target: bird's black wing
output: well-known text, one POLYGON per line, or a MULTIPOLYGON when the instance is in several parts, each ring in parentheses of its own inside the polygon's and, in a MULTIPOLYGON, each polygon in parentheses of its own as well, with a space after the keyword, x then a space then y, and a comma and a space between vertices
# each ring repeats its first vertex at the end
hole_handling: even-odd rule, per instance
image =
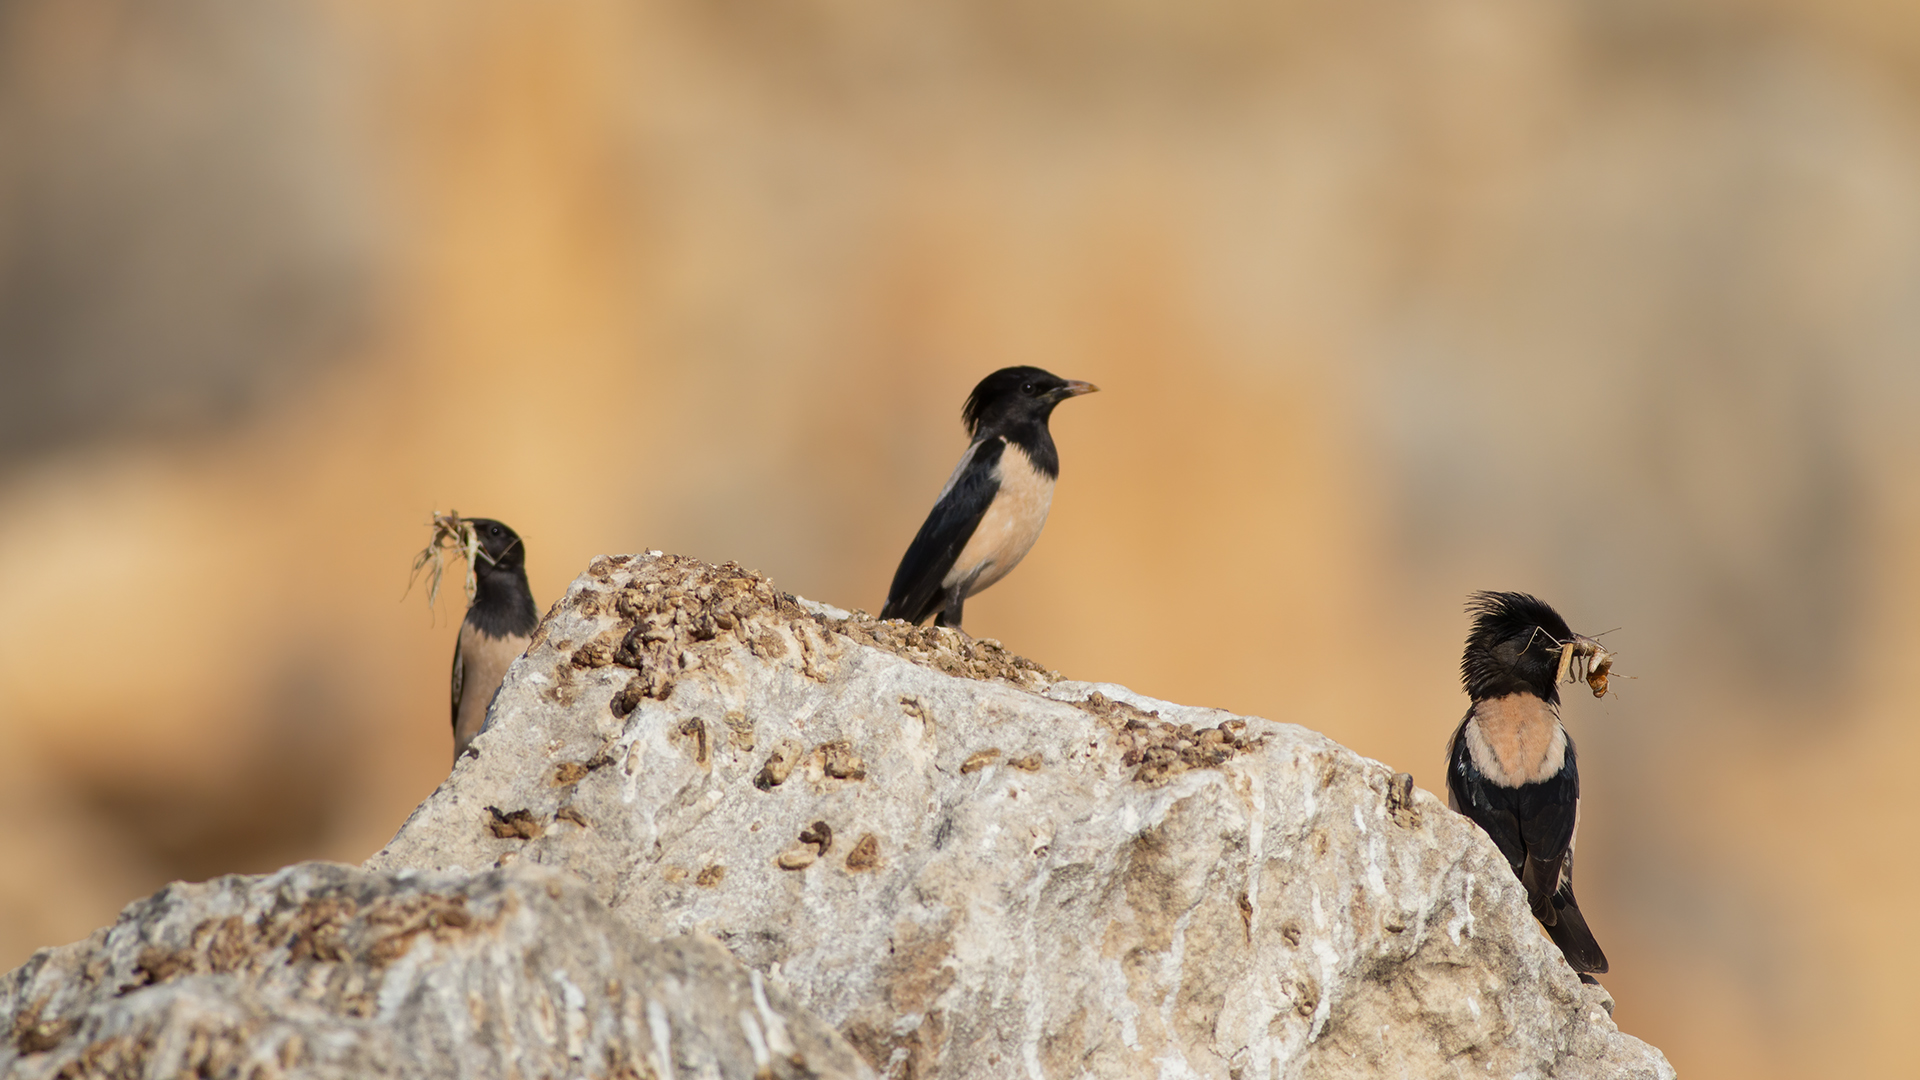
POLYGON ((1551 901, 1556 911, 1556 921, 1546 926, 1548 935, 1560 949, 1570 966, 1577 972, 1600 974, 1607 973, 1609 966, 1607 959, 1587 925, 1574 897, 1570 880, 1566 880, 1554 894, 1551 901))
POLYGON ((1579 787, 1574 745, 1569 737, 1561 771, 1547 780, 1515 789, 1514 797, 1527 859, 1519 874, 1535 914, 1545 925, 1552 926, 1558 917, 1551 899, 1561 886, 1564 868, 1570 860, 1578 814, 1579 787))
POLYGON ((984 439, 969 448, 903 557, 892 582, 882 618, 901 618, 917 624, 944 607, 941 583, 981 521, 999 489, 998 465, 1006 445, 1004 438, 984 439))
POLYGON ((1608 962, 1579 909, 1571 884, 1574 841, 1578 815, 1579 787, 1575 747, 1569 737, 1562 770, 1551 779, 1524 789, 1533 805, 1522 826, 1528 846, 1527 868, 1522 877, 1533 910, 1574 971, 1599 974, 1608 971, 1608 962))
POLYGON ((1475 822, 1493 839, 1518 876, 1521 872, 1527 851, 1519 817, 1501 796, 1503 792, 1490 783, 1473 763, 1464 737, 1466 724, 1473 716, 1470 710, 1450 741, 1447 780, 1450 806, 1475 822))
POLYGON ((1544 782, 1505 789, 1489 782, 1473 764, 1464 741, 1465 720, 1450 742, 1447 780, 1450 806, 1475 822, 1495 841, 1528 893, 1530 907, 1575 972, 1606 973, 1609 964, 1586 923, 1571 889, 1571 863, 1579 793, 1574 747, 1569 739, 1562 771, 1544 782))
POLYGON ((452 725, 457 732, 465 671, 464 659, 460 641, 464 634, 457 636, 451 676, 451 703, 452 725))

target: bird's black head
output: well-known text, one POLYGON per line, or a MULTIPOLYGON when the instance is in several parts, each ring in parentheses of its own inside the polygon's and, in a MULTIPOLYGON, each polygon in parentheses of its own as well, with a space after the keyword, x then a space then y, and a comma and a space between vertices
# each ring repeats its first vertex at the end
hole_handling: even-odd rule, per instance
POLYGON ((1548 604, 1528 594, 1513 592, 1476 592, 1469 600, 1467 611, 1473 618, 1461 665, 1465 689, 1476 702, 1525 691, 1550 702, 1558 702, 1557 682, 1562 646, 1575 641, 1576 635, 1548 604))
POLYGON ((1037 367, 1021 366, 1004 368, 994 372, 977 384, 963 407, 963 418, 970 436, 979 436, 982 432, 1025 421, 1044 423, 1058 403, 1070 397, 1093 392, 1098 389, 1090 383, 1063 379, 1037 367))
POLYGON ((473 568, 477 577, 485 578, 495 573, 516 571, 523 568, 525 549, 520 537, 509 527, 493 519, 466 518, 478 537, 480 554, 473 568))

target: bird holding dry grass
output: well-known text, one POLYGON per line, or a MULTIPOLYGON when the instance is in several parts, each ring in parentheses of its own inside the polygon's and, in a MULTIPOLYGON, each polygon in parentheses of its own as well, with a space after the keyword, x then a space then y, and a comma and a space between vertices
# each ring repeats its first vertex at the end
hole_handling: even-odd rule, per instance
POLYGON ((455 762, 484 728, 488 709, 510 664, 525 651, 539 616, 526 578, 524 541, 512 529, 495 519, 463 518, 456 513, 434 513, 430 545, 415 557, 414 574, 427 567, 430 606, 436 597, 447 554, 457 552, 466 560, 469 605, 457 639, 451 678, 451 705, 455 762))

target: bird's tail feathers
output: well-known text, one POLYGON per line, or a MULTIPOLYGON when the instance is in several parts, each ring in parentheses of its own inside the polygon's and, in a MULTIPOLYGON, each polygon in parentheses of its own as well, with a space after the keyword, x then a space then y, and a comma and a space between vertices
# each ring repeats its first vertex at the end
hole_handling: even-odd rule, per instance
POLYGON ((1555 892, 1562 875, 1562 858, 1543 862, 1529 855, 1524 858, 1519 874, 1521 882, 1528 895, 1530 907, 1535 917, 1544 925, 1550 927, 1555 925, 1559 918, 1555 892))
POLYGON ((1608 961, 1587 925, 1579 908, 1570 885, 1564 885, 1551 896, 1550 903, 1555 915, 1553 923, 1542 921, 1549 936, 1560 950, 1574 971, 1582 973, 1603 974, 1608 971, 1608 961))

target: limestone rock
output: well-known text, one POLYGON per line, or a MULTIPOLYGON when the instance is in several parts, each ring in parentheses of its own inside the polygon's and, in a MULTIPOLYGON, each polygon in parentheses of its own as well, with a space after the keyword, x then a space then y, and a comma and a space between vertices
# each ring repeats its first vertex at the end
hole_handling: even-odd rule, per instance
POLYGON ((127 908, 117 923, 78 943, 41 952, 0 982, 0 1077, 77 1078, 474 1077, 867 1077, 872 1075, 845 1041, 712 943, 683 937, 653 944, 612 915, 576 879, 528 865, 479 875, 385 874, 310 862, 263 877, 228 877, 197 885, 176 884, 127 908))
POLYGON ((505 681, 475 750, 369 865, 453 869, 532 861, 576 873, 624 920, 647 934, 708 933, 838 1029, 887 1076, 1313 1077, 1436 1076, 1671 1077, 1661 1053, 1615 1029, 1604 990, 1582 986, 1532 920, 1519 885, 1488 838, 1425 792, 1394 784, 1392 772, 1304 728, 1146 699, 1115 686, 1069 682, 988 642, 809 605, 736 568, 655 555, 598 559, 551 613, 505 681))

